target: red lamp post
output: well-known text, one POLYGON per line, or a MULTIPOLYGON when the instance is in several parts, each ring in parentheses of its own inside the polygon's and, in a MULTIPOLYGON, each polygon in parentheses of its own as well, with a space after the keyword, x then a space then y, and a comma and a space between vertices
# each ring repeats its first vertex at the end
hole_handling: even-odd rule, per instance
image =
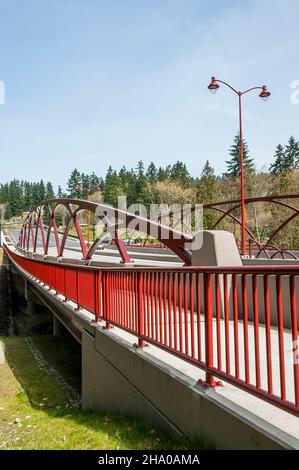
POLYGON ((213 76, 210 83, 208 87, 211 93, 216 93, 220 86, 219 83, 221 83, 225 85, 238 95, 239 111, 239 124, 240 146, 240 169, 241 191, 241 232, 241 237, 242 255, 245 256, 247 251, 246 248, 246 225, 245 200, 245 194, 244 171, 244 152, 243 145, 242 122, 242 96, 247 93, 254 90, 261 90, 259 97, 266 101, 269 97, 271 93, 267 89, 266 85, 253 87, 248 89, 244 91, 238 91, 226 82, 217 79, 213 76))

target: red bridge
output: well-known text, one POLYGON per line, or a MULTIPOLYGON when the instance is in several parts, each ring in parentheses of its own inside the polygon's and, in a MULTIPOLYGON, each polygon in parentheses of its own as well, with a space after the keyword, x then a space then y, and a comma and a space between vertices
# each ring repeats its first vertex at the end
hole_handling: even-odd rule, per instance
MULTIPOLYGON (((191 235, 129 213, 87 201, 62 199, 47 202, 29 213, 18 236, 14 231, 7 232, 4 248, 11 263, 31 287, 50 307, 55 315, 82 344, 89 348, 92 343, 99 354, 105 355, 101 348, 109 338, 118 338, 120 351, 123 340, 135 346, 133 359, 147 361, 160 359, 156 367, 166 367, 180 384, 179 371, 188 377, 186 388, 177 397, 177 406, 194 413, 197 408, 186 404, 183 397, 192 397, 189 392, 198 393, 203 407, 204 400, 219 400, 229 390, 236 406, 247 408, 247 412, 264 409, 264 421, 279 427, 285 421, 283 432, 287 434, 292 427, 291 438, 298 442, 299 391, 298 324, 298 305, 299 269, 294 252, 279 249, 272 244, 272 237, 264 244, 260 243, 248 229, 249 237, 258 248, 258 254, 268 258, 273 257, 273 250, 282 256, 280 262, 263 259, 245 260, 238 266, 192 266, 191 235), (120 235, 121 226, 127 231, 133 223, 137 224, 137 230, 149 234, 155 233, 155 237, 165 248, 134 248, 126 246, 120 235), (84 240, 82 214, 85 210, 95 223, 102 222, 106 230, 90 244, 84 240), (60 232, 58 218, 62 207, 67 216, 64 231, 60 232), (115 248, 101 244, 108 231, 115 243, 115 248), (102 340, 97 344, 97 336, 101 334, 102 340), (284 260, 289 252, 292 259, 284 260)), ((132 386, 130 393, 140 392, 149 408, 153 406, 171 426, 183 433, 206 432, 208 424, 196 425, 191 417, 189 425, 163 402, 164 398, 157 398, 157 390, 149 398, 143 388, 148 376, 143 376, 143 385, 136 384, 123 364, 123 371, 113 363, 112 367, 132 386)), ((261 443, 269 431, 246 423, 244 433, 257 432, 261 443)), ((232 216, 232 210, 222 208, 223 203, 206 206, 221 212, 220 217, 232 216)), ((87 405, 98 407, 89 383, 85 401, 87 405)), ((220 442, 226 441, 212 426, 211 436, 220 442)), ((219 404, 218 413, 229 407, 226 401, 219 404)), ((281 444, 285 437, 276 437, 270 442, 281 444)), ((251 198, 246 203, 257 202, 263 198, 251 198)), ((232 201, 234 210, 238 208, 238 201, 232 201)), ((232 405, 231 417, 237 413, 232 405)), ((287 204, 277 197, 278 204, 287 204)), ((208 418, 201 415, 202 424, 208 418)), ((171 384, 168 393, 175 390, 171 384)), ((113 354, 107 361, 113 361, 113 354)), ((293 205, 294 213, 299 213, 293 205)), ((240 419, 244 423, 248 417, 240 419)))

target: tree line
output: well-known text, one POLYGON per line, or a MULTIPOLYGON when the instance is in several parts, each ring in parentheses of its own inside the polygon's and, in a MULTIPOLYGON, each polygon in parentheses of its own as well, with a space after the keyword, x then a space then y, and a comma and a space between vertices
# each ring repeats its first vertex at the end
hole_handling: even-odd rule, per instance
MULTIPOLYGON (((152 203, 180 203, 200 203, 207 204, 222 200, 229 200, 238 198, 240 194, 240 160, 239 156, 240 146, 240 138, 237 134, 228 152, 227 168, 225 173, 220 176, 216 174, 208 160, 204 163, 199 175, 191 175, 185 163, 178 161, 172 165, 158 166, 152 161, 146 168, 141 159, 134 168, 129 169, 124 166, 118 171, 110 165, 104 177, 98 175, 94 172, 90 174, 80 173, 76 168, 70 173, 65 191, 59 186, 55 192, 50 181, 46 183, 42 180, 35 183, 24 181, 15 180, 0 185, 0 203, 6 206, 5 218, 9 219, 14 216, 18 216, 36 206, 44 200, 56 197, 68 197, 80 199, 88 199, 117 206, 118 196, 126 195, 128 205, 142 203, 146 208, 152 203)), ((247 142, 243 140, 245 178, 245 188, 247 197, 298 192, 299 156, 299 143, 292 135, 285 145, 278 144, 273 157, 273 161, 267 171, 256 171, 253 159, 250 154, 247 142)), ((248 211, 248 219, 252 224, 252 231, 260 233, 269 231, 273 223, 272 219, 279 220, 280 215, 272 212, 268 213, 265 207, 259 216, 260 226, 256 227, 256 215, 248 211)), ((208 211, 204 215, 204 224, 206 228, 211 228, 215 222, 216 214, 208 211)))
POLYGON ((8 183, 1 184, 0 189, 0 203, 5 206, 5 218, 9 219, 12 217, 20 215, 25 211, 29 211, 33 207, 37 206, 43 200, 55 198, 56 196, 50 181, 46 183, 42 180, 36 183, 33 183, 26 181, 14 179, 8 183))

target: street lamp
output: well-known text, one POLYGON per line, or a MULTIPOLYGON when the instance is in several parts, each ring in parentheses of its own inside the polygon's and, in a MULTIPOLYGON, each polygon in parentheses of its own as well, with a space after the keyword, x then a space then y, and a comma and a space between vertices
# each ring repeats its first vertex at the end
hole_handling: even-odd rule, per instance
POLYGON ((240 152, 240 168, 241 190, 241 218, 242 230, 241 237, 242 255, 245 256, 246 254, 246 224, 245 201, 245 195, 244 172, 244 151, 243 147, 242 124, 242 96, 247 93, 254 90, 261 90, 259 97, 266 101, 271 94, 267 89, 266 85, 253 87, 248 89, 244 91, 238 91, 226 82, 217 79, 213 76, 209 85, 208 84, 208 88, 211 93, 215 94, 220 87, 219 82, 225 85, 235 93, 238 95, 239 109, 239 120, 240 152))

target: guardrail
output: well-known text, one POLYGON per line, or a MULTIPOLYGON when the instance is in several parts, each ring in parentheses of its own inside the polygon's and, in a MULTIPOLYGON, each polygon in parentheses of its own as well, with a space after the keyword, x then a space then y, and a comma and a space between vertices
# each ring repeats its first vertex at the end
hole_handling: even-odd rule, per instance
POLYGON ((3 246, 12 261, 29 275, 76 304, 76 308, 85 308, 94 314, 96 322, 104 321, 107 328, 114 325, 136 335, 138 339, 136 346, 143 347, 146 342, 163 349, 205 371, 205 381, 201 384, 207 387, 216 385, 215 377, 235 385, 294 414, 299 415, 298 305, 299 270, 297 266, 216 267, 146 268, 126 267, 106 268, 58 263, 27 258, 3 246), (289 303, 290 329, 285 327, 286 303, 289 303))

